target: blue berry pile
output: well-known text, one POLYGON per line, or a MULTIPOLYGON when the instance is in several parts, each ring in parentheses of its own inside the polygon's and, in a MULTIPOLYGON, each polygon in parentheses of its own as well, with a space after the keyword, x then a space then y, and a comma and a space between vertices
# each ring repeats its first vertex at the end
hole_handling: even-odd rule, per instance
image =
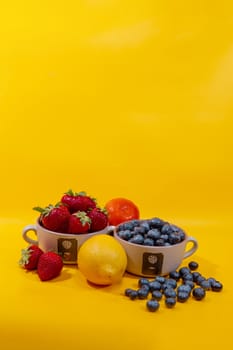
POLYGON ((123 223, 118 226, 117 231, 118 236, 122 239, 132 243, 147 246, 168 246, 176 244, 182 242, 185 238, 185 233, 182 229, 175 225, 163 220, 159 218, 151 218, 153 219, 137 220, 132 220, 128 222, 123 223))
POLYGON ((172 272, 167 276, 156 276, 152 281, 147 278, 140 278, 138 281, 138 288, 136 289, 127 288, 124 293, 130 300, 142 299, 146 300, 146 307, 149 311, 154 312, 158 310, 160 306, 160 302, 164 299, 164 303, 167 308, 173 308, 177 302, 184 303, 191 297, 195 300, 199 301, 205 298, 207 291, 220 292, 223 287, 222 283, 218 281, 213 277, 207 278, 197 271, 199 266, 197 262, 191 261, 186 267, 182 267, 172 272))

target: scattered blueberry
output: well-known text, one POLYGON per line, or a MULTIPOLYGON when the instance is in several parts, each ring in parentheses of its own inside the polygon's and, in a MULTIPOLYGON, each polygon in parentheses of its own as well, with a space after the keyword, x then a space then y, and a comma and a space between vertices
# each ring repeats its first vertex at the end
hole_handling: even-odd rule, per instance
POLYGON ((125 292, 124 292, 126 296, 128 296, 129 297, 132 291, 135 291, 133 289, 129 288, 125 289, 125 292))
POLYGON ((129 298, 132 300, 133 300, 137 299, 138 295, 138 292, 136 290, 132 290, 129 294, 129 298))
POLYGON ((177 289, 177 294, 182 293, 188 293, 186 294, 190 295, 192 289, 189 285, 185 284, 181 284, 177 289))
POLYGON ((211 287, 212 291, 218 292, 222 290, 223 286, 221 282, 215 281, 215 282, 211 284, 211 287))
POLYGON ((177 286, 177 281, 175 279, 171 278, 167 278, 165 282, 164 282, 166 285, 167 286, 175 289, 177 286))
POLYGON ((184 283, 184 285, 188 285, 192 290, 195 286, 195 283, 193 281, 185 280, 184 283))
POLYGON ((200 287, 197 287, 193 289, 192 293, 193 297, 197 300, 201 300, 205 297, 206 293, 204 289, 200 287))
POLYGON ((192 273, 187 273, 182 276, 183 281, 188 281, 186 280, 193 281, 193 277, 192 273))
POLYGON ((170 298, 168 297, 176 298, 176 291, 172 288, 166 288, 164 291, 164 293, 165 297, 170 298))
POLYGON ((196 282, 199 276, 201 276, 201 274, 200 273, 195 271, 196 272, 192 272, 193 277, 193 281, 196 282))
POLYGON ((196 271, 199 266, 197 262, 193 261, 191 261, 191 263, 190 261, 188 265, 190 269, 190 270, 194 271, 195 269, 196 271))
POLYGON ((203 281, 207 280, 201 275, 197 277, 196 282, 199 286, 203 281))
POLYGON ((149 289, 143 288, 141 288, 137 290, 137 295, 139 299, 146 299, 148 297, 149 293, 149 289))
POLYGON ((175 306, 176 302, 176 298, 170 297, 169 297, 165 299, 165 305, 169 308, 173 308, 175 306))
POLYGON ((216 279, 212 277, 206 279, 210 282, 210 283, 212 287, 212 283, 213 285, 216 281, 216 279))
POLYGON ((180 275, 182 278, 185 274, 190 273, 190 269, 187 267, 181 267, 179 270, 180 275))
POLYGON ((200 283, 200 287, 201 287, 205 290, 211 290, 211 285, 210 281, 206 280, 205 280, 201 282, 200 283))
POLYGON ((161 290, 161 284, 157 281, 153 281, 149 283, 150 289, 150 291, 159 290, 161 290))
POLYGON ((159 282, 161 284, 165 283, 166 279, 164 276, 156 276, 155 281, 159 282))
POLYGON ((160 305, 158 301, 154 299, 150 299, 152 300, 148 300, 146 304, 148 310, 152 312, 154 312, 158 310, 160 305))
POLYGON ((180 291, 180 292, 177 293, 177 301, 182 303, 187 301, 190 295, 189 293, 180 291))
POLYGON ((158 301, 160 301, 162 298, 163 294, 158 290, 153 290, 151 294, 152 294, 152 298, 158 301))
POLYGON ((144 285, 149 285, 150 282, 149 281, 147 278, 140 278, 138 281, 138 286, 141 287, 144 285))
POLYGON ((172 271, 171 273, 170 271, 169 277, 177 281, 179 281, 180 277, 180 273, 177 271, 172 271))

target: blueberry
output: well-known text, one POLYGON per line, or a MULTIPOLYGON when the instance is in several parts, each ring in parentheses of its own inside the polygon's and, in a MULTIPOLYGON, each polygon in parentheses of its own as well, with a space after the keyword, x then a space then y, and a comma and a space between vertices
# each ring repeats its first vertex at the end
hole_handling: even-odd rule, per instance
POLYGON ((165 242, 168 241, 169 235, 165 234, 161 234, 160 238, 164 240, 165 242))
POLYGON ((168 242, 173 245, 181 242, 182 240, 179 234, 180 233, 172 233, 169 235, 168 242))
POLYGON ((166 285, 175 289, 177 286, 177 281, 175 279, 171 278, 167 278, 165 282, 166 285))
POLYGON ((162 239, 160 238, 155 241, 155 246, 164 246, 165 245, 165 241, 162 239))
POLYGON ((206 293, 204 289, 200 287, 197 287, 193 289, 192 293, 193 297, 197 300, 201 300, 205 297, 206 293))
POLYGON ((141 288, 137 290, 137 294, 139 299, 145 299, 147 298, 149 293, 149 289, 143 288, 141 288))
POLYGON ((170 271, 169 277, 177 281, 179 281, 180 277, 180 273, 177 271, 172 271, 171 273, 170 271))
POLYGON ((177 301, 180 302, 186 302, 188 299, 190 295, 190 294, 186 292, 181 292, 181 291, 177 293, 177 301))
POLYGON ((144 227, 140 226, 136 226, 135 228, 134 226, 133 232, 136 234, 140 234, 144 235, 146 231, 144 227))
POLYGON ((125 290, 124 294, 129 297, 132 291, 135 291, 133 289, 129 288, 125 289, 125 290))
POLYGON ((159 228, 159 229, 164 225, 164 221, 162 219, 158 218, 153 218, 148 221, 148 222, 151 228, 159 228))
POLYGON ((130 230, 131 231, 132 230, 134 226, 132 222, 130 222, 132 221, 120 224, 120 226, 118 228, 121 230, 130 230))
POLYGON ((202 275, 198 272, 192 272, 193 277, 193 281, 196 282, 199 276, 200 276, 202 275))
POLYGON ((211 285, 210 281, 206 280, 205 280, 201 282, 200 283, 200 287, 201 287, 205 290, 211 290, 211 285))
POLYGON ((139 225, 145 229, 145 232, 148 232, 150 230, 150 226, 148 222, 146 221, 144 221, 139 225))
POLYGON ((169 234, 173 233, 173 231, 170 224, 169 223, 165 223, 162 227, 161 230, 161 234, 169 234))
POLYGON ((192 273, 185 273, 182 277, 183 281, 188 281, 186 280, 193 281, 193 277, 192 273))
POLYGON ((200 283, 206 280, 202 275, 201 275, 197 277, 196 282, 199 286, 200 284, 200 283))
POLYGON ((190 273, 190 269, 187 267, 181 267, 179 270, 180 275, 182 278, 185 274, 190 273))
POLYGON ((178 232, 182 231, 181 228, 173 224, 170 224, 170 230, 173 232, 178 232))
POLYGON ((158 301, 154 299, 150 300, 148 300, 146 304, 147 309, 151 312, 154 312, 158 310, 160 305, 158 301))
POLYGON ((206 279, 210 282, 210 283, 212 287, 212 283, 213 285, 216 281, 216 279, 212 277, 206 279))
POLYGON ((173 308, 175 306, 176 302, 176 298, 170 297, 169 297, 165 299, 165 305, 169 308, 173 308))
POLYGON ((129 238, 129 242, 136 244, 142 245, 144 241, 144 237, 142 235, 138 234, 135 235, 135 236, 130 239, 129 238))
POLYGON ((153 292, 152 290, 151 296, 152 294, 152 298, 158 301, 162 299, 162 293, 158 290, 154 290, 153 292))
POLYGON ((161 290, 161 284, 157 281, 152 281, 149 283, 150 289, 151 292, 155 290, 161 290))
POLYGON ((211 287, 212 291, 219 292, 222 290, 223 286, 221 282, 217 281, 215 281, 215 282, 211 284, 211 287))
POLYGON ((188 285, 192 290, 195 286, 195 283, 194 282, 189 280, 185 280, 184 283, 184 285, 188 285))
POLYGON ((170 298, 168 297, 176 298, 176 292, 173 288, 169 288, 169 287, 165 289, 164 292, 165 297, 170 298))
POLYGON ((148 246, 154 246, 154 240, 151 238, 145 238, 144 241, 143 245, 148 246))
POLYGON ((138 292, 136 290, 132 290, 129 295, 129 297, 132 301, 133 300, 137 299, 138 295, 138 292))
POLYGON ((190 269, 190 270, 194 271, 195 269, 196 271, 199 266, 197 262, 193 261, 191 261, 191 263, 190 261, 188 265, 190 269))
POLYGON ((147 238, 151 238, 151 239, 155 240, 161 237, 159 236, 161 235, 158 229, 152 229, 148 231, 147 234, 147 238))
POLYGON ((138 281, 138 286, 141 287, 144 285, 149 285, 149 280, 146 278, 140 278, 138 281))
POLYGON ((118 234, 121 238, 128 241, 132 236, 132 232, 129 230, 125 230, 123 231, 119 231, 118 234))
POLYGON ((132 228, 131 229, 140 224, 140 220, 136 219, 134 219, 129 222, 130 223, 132 228))
POLYGON ((156 276, 155 281, 160 282, 158 283, 163 284, 166 280, 166 278, 162 276, 156 276))
POLYGON ((186 284, 181 284, 177 289, 177 294, 182 293, 186 293, 190 295, 192 289, 191 286, 190 286, 186 284))
POLYGON ((146 289, 144 290, 150 291, 150 287, 149 284, 145 284, 143 285, 139 288, 144 289, 146 289))

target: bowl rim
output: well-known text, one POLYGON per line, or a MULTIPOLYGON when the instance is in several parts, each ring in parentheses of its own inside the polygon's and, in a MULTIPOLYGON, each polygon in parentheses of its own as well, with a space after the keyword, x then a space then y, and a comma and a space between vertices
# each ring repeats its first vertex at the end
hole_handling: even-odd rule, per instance
MULTIPOLYGON (((114 237, 119 240, 123 242, 125 242, 123 243, 130 246, 128 247, 135 247, 135 246, 142 249, 170 249, 179 245, 186 243, 189 237, 185 231, 180 227, 176 225, 174 226, 176 226, 184 233, 185 237, 182 241, 177 243, 166 246, 153 246, 143 245, 135 243, 132 243, 128 241, 121 238, 117 233, 117 228, 121 225, 135 220, 133 219, 121 223, 115 226, 113 230, 114 234, 114 237)), ((137 221, 146 221, 151 219, 137 219, 137 221)))

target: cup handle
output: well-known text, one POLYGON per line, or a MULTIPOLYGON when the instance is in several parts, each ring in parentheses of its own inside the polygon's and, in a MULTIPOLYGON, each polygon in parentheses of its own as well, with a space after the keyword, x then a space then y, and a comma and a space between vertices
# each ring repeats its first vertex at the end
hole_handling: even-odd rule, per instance
POLYGON ((190 256, 196 251, 198 247, 198 243, 196 239, 195 238, 190 236, 190 237, 187 238, 186 243, 187 244, 188 242, 192 242, 193 245, 192 246, 189 250, 185 252, 183 259, 184 257, 184 259, 190 256))
POLYGON ((32 239, 26 234, 30 231, 34 231, 35 235, 37 235, 36 225, 28 225, 24 227, 22 233, 23 239, 27 242, 31 244, 38 245, 38 241, 32 239))

